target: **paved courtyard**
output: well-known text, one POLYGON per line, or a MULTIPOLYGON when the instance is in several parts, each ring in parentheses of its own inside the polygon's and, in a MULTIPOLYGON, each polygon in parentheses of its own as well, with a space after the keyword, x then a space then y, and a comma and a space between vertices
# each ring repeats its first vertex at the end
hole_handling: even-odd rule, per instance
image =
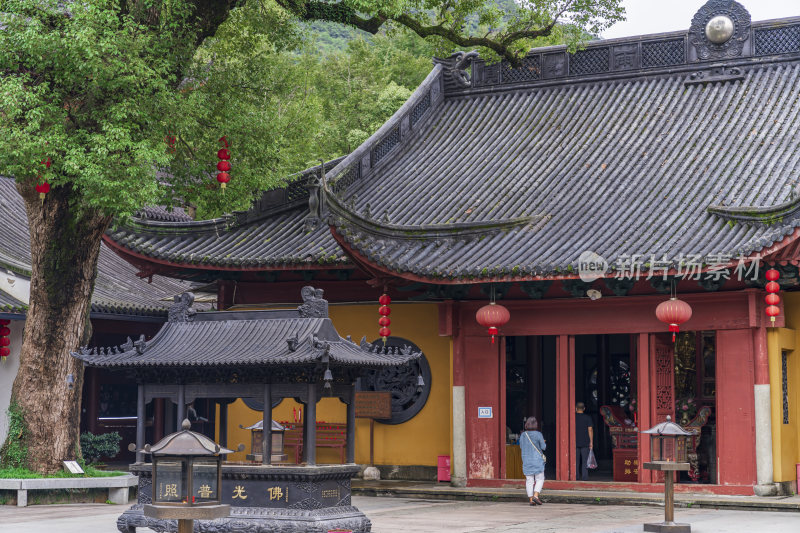
MULTIPOLYGON (((629 533, 642 531, 642 522, 663 520, 663 509, 649 507, 584 505, 586 504, 548 504, 534 508, 518 503, 467 502, 397 498, 355 497, 354 502, 372 520, 374 533, 424 532, 429 533, 527 532, 629 533)), ((114 533, 117 516, 124 510, 123 506, 95 504, 42 505, 19 508, 11 506, 0 506, 0 533, 114 533)), ((800 531, 800 513, 695 509, 679 509, 676 514, 679 520, 691 523, 693 533, 738 533, 742 532, 793 533, 800 531)))

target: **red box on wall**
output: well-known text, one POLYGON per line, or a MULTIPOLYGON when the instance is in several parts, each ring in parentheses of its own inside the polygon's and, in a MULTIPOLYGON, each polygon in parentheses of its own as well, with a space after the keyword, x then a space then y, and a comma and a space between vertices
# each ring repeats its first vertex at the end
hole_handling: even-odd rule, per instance
POLYGON ((450 456, 438 456, 438 482, 449 482, 451 478, 450 467, 450 456))

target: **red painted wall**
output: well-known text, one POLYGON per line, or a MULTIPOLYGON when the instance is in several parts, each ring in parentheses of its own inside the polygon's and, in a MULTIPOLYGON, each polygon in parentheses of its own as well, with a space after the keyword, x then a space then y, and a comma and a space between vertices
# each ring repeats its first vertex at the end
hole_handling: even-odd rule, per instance
POLYGON ((501 399, 504 400, 504 379, 500 375, 505 373, 505 368, 500 366, 504 359, 504 339, 499 339, 492 345, 487 335, 478 336, 468 336, 463 339, 465 375, 465 406, 468 478, 483 479, 493 479, 501 476, 502 463, 501 456, 505 454, 505 426, 504 417, 501 418, 501 399), (492 407, 493 419, 478 419, 478 407, 492 407))
POLYGON ((717 331, 717 375, 716 379, 717 395, 717 453, 719 460, 719 483, 724 485, 731 484, 756 484, 754 394, 753 330, 749 329, 717 331))

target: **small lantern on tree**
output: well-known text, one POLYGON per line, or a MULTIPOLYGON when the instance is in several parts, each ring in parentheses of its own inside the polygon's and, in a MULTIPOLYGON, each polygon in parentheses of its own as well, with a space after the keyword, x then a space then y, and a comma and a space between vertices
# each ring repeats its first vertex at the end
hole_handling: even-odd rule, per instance
POLYGON ((660 321, 669 325, 669 331, 672 332, 672 339, 674 343, 676 339, 676 335, 680 330, 680 325, 690 319, 692 315, 692 309, 689 304, 672 296, 670 299, 658 305, 656 312, 656 316, 660 321))
POLYGON ((219 139, 219 141, 224 147, 217 151, 217 156, 220 160, 217 165, 217 169, 220 171, 217 175, 216 179, 220 184, 221 189, 225 190, 226 186, 230 181, 230 176, 229 171, 231 170, 231 166, 230 162, 231 156, 229 149, 229 144, 225 136, 224 136, 219 139))
MULTIPOLYGON (((50 191, 51 187, 47 180, 46 174, 44 178, 41 172, 37 178, 37 183, 35 189, 39 194, 41 204, 43 205, 44 200, 46 196, 50 191)), ((40 162, 45 166, 45 172, 50 169, 52 162, 50 157, 47 157, 44 161, 40 162)))
POLYGON ((9 337, 10 333, 10 327, 9 329, 10 320, 6 319, 0 319, 0 357, 4 362, 6 357, 10 356, 10 341, 9 337))
POLYGON ((775 318, 780 314, 780 296, 777 294, 780 290, 780 286, 777 281, 780 277, 778 270, 772 268, 766 271, 765 276, 768 281, 765 287, 768 294, 765 298, 767 305, 765 312, 770 318, 772 327, 774 327, 775 318))
POLYGON ((387 338, 392 335, 389 326, 391 323, 389 316, 391 314, 391 310, 389 306, 391 303, 391 299, 389 295, 384 292, 379 299, 380 306, 379 311, 380 317, 378 322, 380 327, 379 334, 382 338, 385 345, 387 340, 387 338))

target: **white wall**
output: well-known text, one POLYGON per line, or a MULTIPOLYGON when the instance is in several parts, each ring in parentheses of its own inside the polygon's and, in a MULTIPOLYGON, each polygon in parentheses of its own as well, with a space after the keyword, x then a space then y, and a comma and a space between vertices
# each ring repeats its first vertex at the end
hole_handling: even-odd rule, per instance
POLYGON ((7 434, 8 428, 7 410, 10 402, 11 392, 12 385, 18 371, 24 321, 20 320, 12 320, 9 326, 11 330, 10 339, 10 354, 4 361, 0 362, 0 443, 4 442, 7 434))

